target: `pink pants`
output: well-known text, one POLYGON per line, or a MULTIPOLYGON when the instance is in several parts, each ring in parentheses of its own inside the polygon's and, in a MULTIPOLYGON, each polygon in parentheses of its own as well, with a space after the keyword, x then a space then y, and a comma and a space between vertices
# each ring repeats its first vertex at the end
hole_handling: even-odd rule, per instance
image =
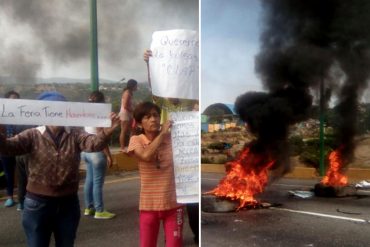
POLYGON ((163 220, 163 224, 165 236, 166 247, 182 247, 182 233, 184 216, 183 207, 173 209, 161 211, 140 211, 140 247, 157 247, 157 242, 160 223, 163 220))

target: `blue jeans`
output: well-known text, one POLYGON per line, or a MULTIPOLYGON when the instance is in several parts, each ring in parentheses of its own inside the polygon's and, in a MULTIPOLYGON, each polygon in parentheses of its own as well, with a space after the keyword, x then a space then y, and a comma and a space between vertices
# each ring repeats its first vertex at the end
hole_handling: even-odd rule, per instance
POLYGON ((80 208, 77 194, 69 197, 45 198, 27 194, 24 203, 24 207, 22 221, 23 226, 27 239, 27 243, 28 247, 48 247, 50 242, 51 234, 54 233, 55 245, 57 247, 73 247, 80 218, 80 208))
POLYGON ((94 208, 97 212, 101 212, 104 210, 103 195, 103 187, 105 176, 107 161, 105 154, 102 152, 91 152, 93 153, 82 152, 81 158, 86 164, 86 175, 84 188, 84 192, 85 208, 94 208))
POLYGON ((23 204, 25 198, 26 192, 26 188, 28 180, 28 155, 19 155, 21 156, 16 156, 16 164, 18 179, 18 200, 20 204, 23 204))

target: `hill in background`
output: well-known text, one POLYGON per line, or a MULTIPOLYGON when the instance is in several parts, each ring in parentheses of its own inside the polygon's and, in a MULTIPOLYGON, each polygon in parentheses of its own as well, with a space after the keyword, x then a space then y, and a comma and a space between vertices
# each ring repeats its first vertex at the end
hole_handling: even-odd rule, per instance
MULTIPOLYGON (((0 97, 3 97, 5 93, 11 90, 17 91, 23 99, 35 99, 41 92, 46 91, 57 91, 61 93, 66 97, 68 101, 79 102, 87 102, 88 97, 91 92, 91 87, 90 83, 74 82, 66 82, 62 83, 39 83, 35 84, 31 83, 18 83, 0 84, 0 97)), ((118 112, 119 110, 122 91, 126 87, 126 83, 113 83, 100 83, 99 87, 100 91, 104 93, 107 103, 111 103, 113 107, 113 111, 118 112)), ((151 101, 151 94, 147 83, 139 83, 138 88, 134 95, 134 103, 145 101, 151 101)))

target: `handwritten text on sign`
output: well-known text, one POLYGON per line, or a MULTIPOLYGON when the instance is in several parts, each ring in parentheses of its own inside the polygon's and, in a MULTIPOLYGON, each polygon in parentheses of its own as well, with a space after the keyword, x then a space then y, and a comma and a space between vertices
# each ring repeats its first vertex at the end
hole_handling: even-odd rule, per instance
POLYGON ((175 176, 177 200, 180 203, 193 203, 199 201, 199 112, 172 112, 170 115, 170 119, 174 121, 174 123, 171 129, 171 133, 173 153, 175 176))
POLYGON ((46 101, 15 99, 0 99, 0 124, 27 125, 43 125, 66 126, 81 126, 104 127, 109 127, 111 123, 109 115, 111 111, 111 104, 68 102, 46 101))
POLYGON ((186 99, 198 99, 199 95, 198 91, 199 85, 199 54, 199 43, 198 34, 196 31, 186 30, 171 30, 167 31, 159 31, 153 33, 151 46, 152 56, 149 61, 150 63, 150 69, 152 92, 155 95, 161 97, 179 98, 186 99))

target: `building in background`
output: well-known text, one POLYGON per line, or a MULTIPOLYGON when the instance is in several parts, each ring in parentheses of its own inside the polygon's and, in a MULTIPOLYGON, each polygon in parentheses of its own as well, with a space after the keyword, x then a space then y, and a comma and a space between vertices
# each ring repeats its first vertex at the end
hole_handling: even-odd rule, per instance
POLYGON ((234 109, 234 105, 232 104, 215 103, 207 107, 203 112, 201 118, 201 128, 202 132, 213 132, 226 129, 233 128, 239 125, 243 125, 237 115, 234 109))

